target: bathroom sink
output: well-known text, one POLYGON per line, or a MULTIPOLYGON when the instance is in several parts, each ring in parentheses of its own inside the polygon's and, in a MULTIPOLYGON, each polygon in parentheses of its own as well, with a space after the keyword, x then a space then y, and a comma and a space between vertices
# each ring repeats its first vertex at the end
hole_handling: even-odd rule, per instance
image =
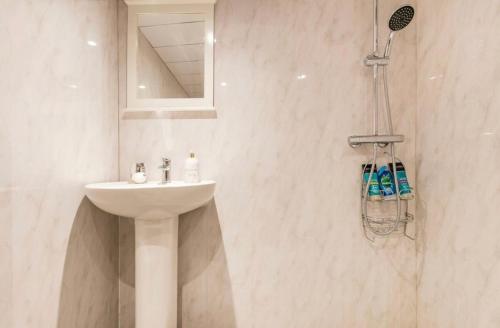
POLYGON ((171 182, 163 185, 158 182, 151 182, 144 184, 130 184, 126 182, 114 182, 89 184, 85 186, 87 196, 97 207, 114 215, 134 218, 135 226, 135 328, 177 328, 177 289, 178 225, 179 215, 197 208, 209 202, 213 196, 215 188, 215 181, 203 181, 199 183, 171 182))
POLYGON ((96 206, 105 211, 120 216, 141 219, 161 219, 170 218, 195 209, 208 202, 213 196, 215 186, 215 182, 211 181, 203 181, 199 183, 187 183, 174 181, 166 184, 161 184, 158 182, 150 182, 143 184, 133 184, 126 182, 113 182, 89 184, 85 186, 87 196, 96 206))

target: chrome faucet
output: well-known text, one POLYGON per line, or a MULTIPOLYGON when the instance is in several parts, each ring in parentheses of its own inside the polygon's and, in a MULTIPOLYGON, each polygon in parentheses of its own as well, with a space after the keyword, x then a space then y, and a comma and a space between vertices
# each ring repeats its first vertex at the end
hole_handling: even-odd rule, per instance
POLYGON ((162 170, 162 177, 161 184, 171 183, 171 161, 169 158, 163 157, 162 160, 162 165, 158 168, 162 170))

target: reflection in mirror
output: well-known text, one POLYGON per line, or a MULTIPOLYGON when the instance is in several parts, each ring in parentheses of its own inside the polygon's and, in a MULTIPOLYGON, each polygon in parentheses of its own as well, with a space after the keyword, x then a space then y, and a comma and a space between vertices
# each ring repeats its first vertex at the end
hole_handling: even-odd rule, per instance
POLYGON ((137 15, 137 98, 145 99, 150 98, 204 98, 204 76, 205 22, 203 14, 189 13, 142 13, 137 15))

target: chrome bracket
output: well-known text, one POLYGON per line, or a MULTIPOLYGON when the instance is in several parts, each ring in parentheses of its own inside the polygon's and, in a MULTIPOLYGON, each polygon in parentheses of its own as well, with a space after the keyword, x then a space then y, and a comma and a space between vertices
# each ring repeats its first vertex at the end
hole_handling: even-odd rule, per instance
POLYGON ((374 66, 386 66, 389 64, 390 60, 390 58, 388 57, 380 57, 372 54, 372 55, 367 56, 364 61, 365 66, 371 67, 374 66))

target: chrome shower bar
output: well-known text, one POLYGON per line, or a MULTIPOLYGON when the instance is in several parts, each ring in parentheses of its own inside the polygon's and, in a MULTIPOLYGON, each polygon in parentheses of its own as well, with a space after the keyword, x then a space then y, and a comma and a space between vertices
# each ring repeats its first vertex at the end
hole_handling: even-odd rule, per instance
POLYGON ((378 0, 373 0, 373 20, 374 24, 373 33, 373 53, 376 54, 378 53, 378 27, 378 0))

